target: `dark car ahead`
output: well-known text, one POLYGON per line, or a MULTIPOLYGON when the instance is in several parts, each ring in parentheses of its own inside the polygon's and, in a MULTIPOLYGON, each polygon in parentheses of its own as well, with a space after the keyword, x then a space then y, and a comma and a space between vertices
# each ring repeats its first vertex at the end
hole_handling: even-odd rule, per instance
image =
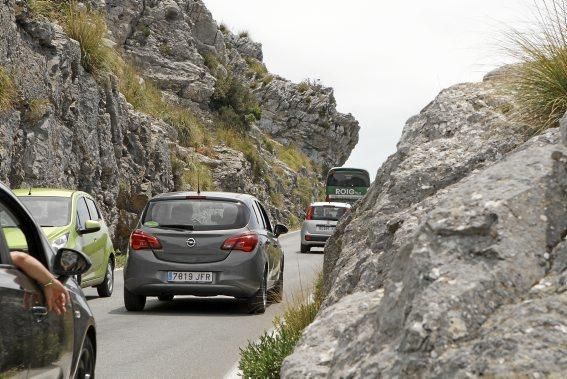
POLYGON ((95 321, 80 287, 72 277, 86 272, 90 266, 90 261, 81 253, 70 249, 62 248, 55 254, 47 238, 18 199, 0 182, 0 272, 0 378, 23 377, 70 378, 94 378, 96 355, 95 321), (13 265, 10 252, 16 248, 8 245, 5 236, 9 229, 18 228, 25 237, 24 246, 18 246, 17 250, 26 252, 38 260, 64 283, 70 292, 71 300, 63 316, 48 311, 44 295, 39 284, 13 265))
POLYGON ((250 313, 264 313, 269 298, 277 302, 282 301, 284 258, 277 236, 287 232, 287 228, 279 223, 273 227, 266 210, 258 200, 250 195, 215 192, 202 193, 180 192, 160 195, 150 200, 143 211, 137 229, 131 234, 127 260, 124 272, 124 298, 126 309, 130 311, 139 311, 144 308, 147 296, 155 296, 164 301, 172 300, 175 295, 186 295, 209 296, 224 295, 246 300, 250 313))

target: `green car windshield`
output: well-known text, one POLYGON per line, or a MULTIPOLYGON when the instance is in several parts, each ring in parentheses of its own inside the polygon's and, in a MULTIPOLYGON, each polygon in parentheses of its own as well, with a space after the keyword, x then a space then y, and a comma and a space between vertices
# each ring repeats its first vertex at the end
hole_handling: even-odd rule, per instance
POLYGON ((70 213, 71 199, 64 197, 32 196, 27 196, 25 197, 19 197, 20 200, 32 215, 38 224, 42 227, 59 227, 68 225, 70 222, 70 213))

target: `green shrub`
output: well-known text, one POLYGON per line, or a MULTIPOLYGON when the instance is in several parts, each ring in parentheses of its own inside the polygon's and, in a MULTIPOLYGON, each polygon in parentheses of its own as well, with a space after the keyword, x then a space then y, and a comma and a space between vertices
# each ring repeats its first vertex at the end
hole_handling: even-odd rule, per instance
POLYGON ((202 55, 203 57, 205 66, 212 72, 215 73, 217 68, 221 65, 220 61, 218 58, 218 56, 210 52, 207 52, 202 55))
POLYGON ((517 105, 515 115, 533 131, 538 132, 550 127, 557 126, 558 121, 567 110, 567 30, 565 26, 565 20, 567 16, 567 0, 544 0, 540 3, 536 3, 537 26, 526 33, 513 29, 508 35, 510 43, 507 47, 508 52, 521 63, 509 70, 503 72, 503 77, 508 82, 510 91, 515 95, 517 105))
POLYGON ((279 378, 282 363, 285 358, 292 353, 304 329, 314 320, 322 302, 322 274, 319 274, 314 285, 313 299, 310 299, 302 293, 293 299, 286 307, 283 317, 275 319, 275 332, 270 333, 265 332, 260 338, 258 342, 250 342, 245 348, 240 350, 241 358, 239 362, 239 368, 242 372, 243 378, 279 378))
POLYGON ((226 126, 244 130, 248 129, 253 122, 261 118, 261 109, 256 99, 249 89, 239 80, 229 73, 217 80, 210 104, 211 108, 219 113, 221 120, 226 126))
POLYGON ((268 71, 266 67, 263 63, 256 59, 255 58, 247 57, 245 59, 249 68, 249 72, 254 76, 257 78, 262 79, 268 72, 268 71))
POLYGON ((16 85, 11 76, 5 69, 0 66, 0 111, 5 111, 13 109, 16 105, 18 101, 19 91, 16 85))
POLYGON ((262 81, 262 85, 265 86, 269 85, 273 80, 275 78, 271 75, 266 75, 263 79, 262 81))
POLYGON ((301 82, 297 85, 297 87, 298 91, 302 93, 303 93, 309 90, 310 88, 310 87, 309 83, 305 80, 301 82))

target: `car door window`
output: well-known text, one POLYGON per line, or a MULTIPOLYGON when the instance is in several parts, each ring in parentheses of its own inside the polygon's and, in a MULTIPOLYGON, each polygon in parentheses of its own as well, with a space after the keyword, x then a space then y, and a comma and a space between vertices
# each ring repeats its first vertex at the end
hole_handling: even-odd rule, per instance
POLYGON ((92 220, 97 221, 101 219, 100 214, 93 200, 88 198, 85 198, 87 206, 89 211, 91 221, 92 220))
POLYGON ((13 250, 28 251, 28 243, 25 234, 24 234, 16 217, 2 204, 0 204, 0 228, 2 229, 3 235, 9 249, 9 250, 13 250))
POLYGON ((265 223, 265 227, 267 231, 273 232, 272 229, 271 224, 267 213, 264 208, 258 201, 257 204, 263 217, 265 223))
POLYGON ((259 225, 262 229, 266 229, 266 225, 263 217, 256 201, 254 201, 253 204, 253 209, 257 219, 259 225))
POLYGON ((77 204, 77 223, 78 227, 80 230, 85 228, 85 225, 86 221, 90 219, 90 216, 88 208, 84 198, 82 197, 78 199, 77 204))

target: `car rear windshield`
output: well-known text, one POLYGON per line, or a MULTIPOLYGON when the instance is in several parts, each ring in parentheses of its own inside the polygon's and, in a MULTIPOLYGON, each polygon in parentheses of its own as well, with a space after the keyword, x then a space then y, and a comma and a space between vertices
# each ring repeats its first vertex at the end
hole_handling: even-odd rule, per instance
POLYGON ((327 179, 327 186, 340 187, 369 187, 370 183, 369 179, 368 174, 362 172, 354 171, 350 172, 338 171, 330 173, 327 179))
POLYGON ((28 210, 39 225, 43 227, 59 227, 68 225, 70 222, 70 211, 71 199, 66 197, 57 197, 37 196, 35 197, 27 196, 25 197, 19 197, 20 200, 28 210))
POLYGON ((239 202, 224 200, 202 199, 177 199, 175 200, 160 200, 150 202, 145 213, 142 221, 143 225, 149 227, 178 229, 201 230, 216 230, 237 229, 242 228, 248 224, 249 214, 247 207, 243 204, 239 202))
POLYGON ((313 213, 312 220, 329 220, 336 221, 340 219, 346 212, 347 208, 343 207, 329 206, 313 206, 313 213))

